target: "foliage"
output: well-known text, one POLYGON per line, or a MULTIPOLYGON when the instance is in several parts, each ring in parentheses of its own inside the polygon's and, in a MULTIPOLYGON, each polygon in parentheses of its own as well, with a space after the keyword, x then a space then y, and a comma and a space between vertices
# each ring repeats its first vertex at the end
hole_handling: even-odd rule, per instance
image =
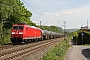
POLYGON ((10 38, 10 31, 12 30, 4 28, 3 37, 3 38, 2 42, 0 37, 0 44, 6 44, 11 43, 10 38), (7 33, 7 31, 8 31, 8 32, 7 33))
POLYGON ((54 32, 59 32, 60 34, 60 30, 55 26, 37 26, 44 30, 48 30, 54 32))
POLYGON ((78 42, 77 40, 78 44, 90 44, 90 32, 84 31, 80 30, 82 31, 78 31, 78 42), (81 34, 84 33, 84 36, 82 38, 81 34))
MULTIPOLYGON (((35 25, 36 27, 35 22, 34 24, 31 20, 30 22, 30 18, 32 15, 32 13, 25 8, 26 7, 22 5, 24 4, 19 1, 21 0, 14 0, 13 3, 12 7, 14 8, 12 8, 13 10, 12 14, 8 16, 8 19, 7 17, 5 24, 4 22, 4 27, 7 28, 11 28, 12 24, 23 22, 30 25, 35 25), (11 25, 8 25, 9 24, 11 25)), ((9 12, 8 11, 8 13, 9 13, 9 12)))
POLYGON ((76 44, 77 44, 78 32, 76 31, 72 33, 73 39, 76 44))
MULTIPOLYGON (((21 22, 25 22, 27 24, 35 26, 37 25, 31 21, 30 18, 32 15, 32 13, 26 9, 22 2, 19 0, 0 0, 0 44, 4 44, 5 42, 5 45, 8 37, 9 39, 8 40, 10 40, 10 31, 9 31, 11 28, 12 24, 18 23, 21 22), (6 36, 6 34, 7 34, 7 35, 6 36)), ((9 42, 11 41, 7 41, 9 42)))
POLYGON ((3 29, 4 23, 5 23, 7 18, 8 18, 8 16, 12 14, 13 10, 12 12, 13 8, 12 10, 12 4, 13 6, 12 0, 0 0, 0 26, 1 24, 0 29, 0 35, 1 39, 0 40, 4 41, 3 40, 4 36, 3 32, 4 34, 3 30, 4 32, 4 27, 3 29))
POLYGON ((73 40, 77 43, 75 44, 80 44, 78 45, 83 44, 90 44, 90 32, 86 31, 78 30, 80 31, 74 32, 73 36, 73 40), (82 38, 81 34, 84 33, 84 36, 82 38))
POLYGON ((40 60, 65 60, 63 59, 65 54, 67 50, 70 45, 69 46, 69 42, 66 41, 68 40, 64 40, 58 45, 54 47, 56 48, 52 48, 54 49, 48 51, 46 55, 47 56, 45 56, 40 60))

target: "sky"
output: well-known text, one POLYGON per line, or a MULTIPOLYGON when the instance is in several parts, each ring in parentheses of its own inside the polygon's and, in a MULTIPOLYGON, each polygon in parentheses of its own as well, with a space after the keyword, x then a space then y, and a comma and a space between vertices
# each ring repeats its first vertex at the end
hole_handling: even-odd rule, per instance
POLYGON ((24 4, 25 7, 32 13, 32 17, 29 18, 31 18, 31 22, 32 21, 38 25, 40 25, 40 21, 41 21, 41 25, 51 26, 51 25, 60 27, 64 28, 63 24, 64 26, 64 20, 66 23, 66 28, 69 29, 80 29, 82 25, 83 27, 86 26, 87 26, 87 22, 88 20, 88 25, 90 28, 90 0, 21 0, 24 4))

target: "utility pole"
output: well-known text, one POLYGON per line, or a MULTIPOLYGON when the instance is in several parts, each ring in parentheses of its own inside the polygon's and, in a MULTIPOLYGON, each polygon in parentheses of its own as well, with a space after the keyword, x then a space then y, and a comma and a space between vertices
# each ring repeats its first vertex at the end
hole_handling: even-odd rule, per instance
POLYGON ((64 26, 64 40, 66 40, 67 45, 68 45, 69 42, 67 38, 66 35, 66 21, 63 21, 64 23, 63 22, 64 26), (66 38, 67 39, 65 39, 65 36, 66 38))
POLYGON ((65 34, 66 26, 66 21, 63 21, 64 23, 63 22, 64 26, 63 24, 64 28, 64 35, 67 35, 65 34))
MULTIPOLYGON (((65 35, 66 25, 66 21, 63 21, 63 24, 61 24, 64 28, 64 37, 66 34, 65 35)), ((60 24, 58 21, 57 22, 60 24)), ((65 41, 65 38, 64 39, 65 41)))
POLYGON ((87 28, 88 26, 88 19, 87 21, 87 28))
MULTIPOLYGON (((66 32, 65 34, 66 26, 66 21, 63 21, 63 25, 61 24, 64 28, 64 39, 65 41, 66 32)), ((57 22, 60 24, 58 21, 57 22)), ((67 42, 68 42, 68 41, 67 40, 67 42)))
POLYGON ((41 22, 43 21, 40 21, 40 28, 41 26, 41 22))

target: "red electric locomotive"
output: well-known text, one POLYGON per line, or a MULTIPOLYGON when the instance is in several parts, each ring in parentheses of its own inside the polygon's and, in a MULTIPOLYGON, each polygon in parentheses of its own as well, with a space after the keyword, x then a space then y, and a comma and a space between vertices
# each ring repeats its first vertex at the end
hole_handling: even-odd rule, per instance
POLYGON ((35 38, 35 40, 43 38, 42 37, 42 33, 41 29, 27 25, 23 23, 18 23, 20 24, 13 24, 11 32, 11 38, 10 38, 13 44, 24 42, 27 42, 25 43, 32 41, 30 40, 34 40, 35 38))

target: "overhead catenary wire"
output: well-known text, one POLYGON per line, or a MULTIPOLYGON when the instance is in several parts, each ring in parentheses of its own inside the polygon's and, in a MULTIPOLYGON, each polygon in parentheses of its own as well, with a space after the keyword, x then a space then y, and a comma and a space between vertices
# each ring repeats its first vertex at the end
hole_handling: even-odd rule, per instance
MULTIPOLYGON (((33 4, 36 5, 40 7, 39 9, 41 9, 41 7, 43 11, 46 12, 45 9, 43 9, 35 0, 31 0, 35 3, 33 4)), ((59 24, 63 26, 62 24, 57 21, 59 24)), ((55 19, 55 18, 54 17, 54 19, 55 19)), ((50 20, 50 22, 51 22, 51 21, 50 20)))
POLYGON ((39 13, 39 11, 38 11, 29 4, 24 0, 23 0, 27 5, 37 12, 41 15, 43 14, 39 13))
POLYGON ((56 22, 62 26, 65 26, 63 25, 59 22, 58 21, 56 22))
POLYGON ((41 9, 45 12, 46 12, 45 9, 43 9, 35 0, 31 0, 36 4, 33 4, 39 6, 39 9, 41 9))
POLYGON ((37 12, 42 16, 48 20, 50 19, 47 18, 42 14, 34 8, 24 0, 23 0, 26 4, 37 12))
MULTIPOLYGON (((46 12, 46 10, 41 7, 35 0, 30 0, 33 1, 35 6, 40 7, 38 8, 44 10, 41 12, 46 12)), ((53 21, 53 18, 49 18, 52 19, 53 21)), ((55 17, 54 19, 56 20, 55 17)), ((50 22, 52 23, 51 20, 50 22)), ((51 17, 52 17, 52 16, 51 15, 51 17)))
MULTIPOLYGON (((52 19, 53 21, 53 18, 48 18, 45 16, 40 12, 33 7, 27 2, 24 0, 22 1, 24 2, 30 7, 34 10, 39 14, 45 18, 46 20, 47 18, 47 21, 51 23, 53 25, 52 21, 49 20, 52 19)), ((41 12, 46 12, 35 0, 31 0, 34 1, 32 3, 40 9, 44 10, 41 12)), ((54 19, 56 20, 55 17, 54 19)), ((35 19, 34 18, 34 20, 35 20, 35 19)), ((46 24, 46 23, 45 22, 45 24, 46 24)))

